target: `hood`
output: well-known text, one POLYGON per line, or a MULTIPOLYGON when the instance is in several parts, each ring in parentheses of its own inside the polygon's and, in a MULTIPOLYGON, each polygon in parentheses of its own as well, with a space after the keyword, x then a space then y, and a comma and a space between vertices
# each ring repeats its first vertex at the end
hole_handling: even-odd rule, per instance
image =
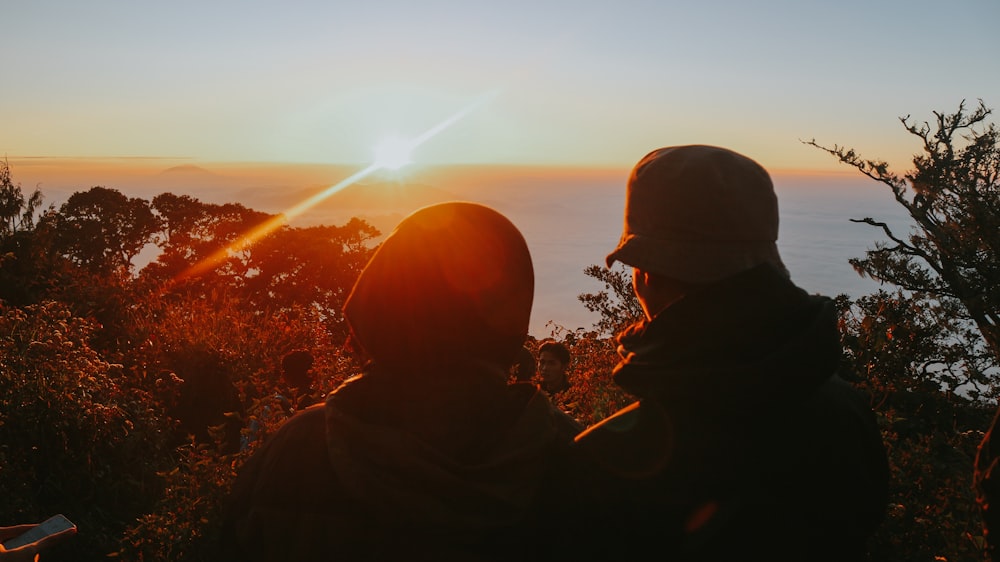
MULTIPOLYGON (((532 385, 505 385, 499 389, 467 388, 455 390, 464 396, 460 403, 446 398, 434 399, 434 390, 401 387, 395 382, 402 379, 375 372, 350 379, 328 399, 325 405, 326 441, 330 460, 345 492, 373 511, 378 520, 405 526, 447 528, 472 532, 512 524, 522 517, 527 506, 534 500, 547 466, 546 459, 558 439, 569 440, 559 434, 550 402, 532 385)), ((476 373, 466 373, 454 381, 477 380, 476 373)), ((495 373, 488 373, 481 380, 494 380, 495 373)))
POLYGON ((405 218, 382 243, 362 272, 345 304, 344 313, 352 331, 352 345, 377 364, 406 367, 393 370, 402 373, 430 371, 445 358, 467 359, 492 363, 505 369, 512 363, 526 336, 533 297, 533 268, 526 242, 516 227, 501 214, 486 206, 464 202, 450 202, 422 208, 405 218))
POLYGON ((701 410, 759 408, 762 404, 773 403, 803 395, 818 387, 836 372, 842 352, 833 302, 828 298, 808 295, 770 265, 763 265, 722 281, 691 292, 649 321, 640 322, 619 336, 619 353, 623 356, 614 373, 615 381, 628 392, 640 397, 654 397, 668 404, 701 410))

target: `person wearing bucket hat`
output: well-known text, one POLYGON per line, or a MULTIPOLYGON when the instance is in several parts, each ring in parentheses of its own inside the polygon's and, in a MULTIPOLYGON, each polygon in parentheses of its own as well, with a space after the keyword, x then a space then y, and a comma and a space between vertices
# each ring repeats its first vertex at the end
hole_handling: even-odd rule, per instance
POLYGON ((705 146, 679 146, 652 151, 634 167, 628 186, 624 230, 618 247, 605 259, 609 268, 617 261, 643 270, 690 283, 707 283, 720 280, 763 263, 769 263, 787 276, 776 245, 779 221, 777 199, 769 174, 755 161, 727 149, 705 146))
POLYGON ((633 268, 633 289, 647 317, 618 335, 620 361, 612 373, 615 383, 640 400, 578 435, 573 448, 592 469, 589 488, 612 491, 591 496, 592 512, 614 514, 575 522, 593 539, 587 550, 621 557, 623 541, 638 554, 648 549, 669 552, 665 559, 865 560, 868 540, 882 522, 887 504, 888 468, 884 445, 868 398, 838 375, 841 351, 836 312, 831 298, 808 294, 793 283, 777 249, 779 216, 777 199, 769 174, 754 160, 720 146, 689 145, 660 148, 641 158, 628 179, 623 233, 617 247, 607 257, 608 267, 618 261, 633 268), (630 537, 601 545, 601 536, 630 537))
POLYGON ((564 508, 556 500, 562 465, 580 425, 555 407, 534 384, 507 384, 508 370, 526 338, 535 282, 531 258, 524 237, 506 217, 489 207, 469 202, 448 202, 421 208, 402 220, 369 260, 343 307, 351 332, 351 346, 365 361, 361 374, 344 382, 324 402, 295 414, 255 452, 239 473, 226 506, 222 532, 226 560, 498 560, 549 559, 544 523, 564 508))

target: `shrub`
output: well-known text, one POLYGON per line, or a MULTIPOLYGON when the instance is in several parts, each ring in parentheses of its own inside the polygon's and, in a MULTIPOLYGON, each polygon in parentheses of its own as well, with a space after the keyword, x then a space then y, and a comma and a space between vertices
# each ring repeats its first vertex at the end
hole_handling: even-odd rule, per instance
POLYGON ((143 390, 132 386, 124 370, 101 359, 88 343, 96 327, 88 321, 72 316, 64 304, 50 302, 21 309, 0 308, 0 497, 0 520, 10 522, 35 522, 60 511, 76 522, 81 532, 71 545, 74 559, 91 559, 117 550, 117 537, 131 519, 150 508, 149 498, 158 495, 161 483, 154 474, 170 460, 165 441, 170 423, 155 399, 143 390))

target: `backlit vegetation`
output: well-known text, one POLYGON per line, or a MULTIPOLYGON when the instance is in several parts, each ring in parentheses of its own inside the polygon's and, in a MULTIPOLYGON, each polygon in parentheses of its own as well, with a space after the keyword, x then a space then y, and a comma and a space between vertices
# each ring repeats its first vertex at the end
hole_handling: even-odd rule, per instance
MULTIPOLYGON (((354 358, 344 350, 345 329, 339 309, 379 233, 357 218, 344 225, 278 229, 250 247, 235 247, 214 270, 195 277, 182 277, 188 268, 237 240, 241 233, 272 216, 236 204, 216 205, 164 192, 148 202, 102 186, 79 192, 58 208, 43 208, 41 192, 24 193, 5 161, 0 166, 0 524, 33 522, 60 511, 79 524, 80 534, 52 555, 64 560, 91 560, 110 555, 127 560, 213 560, 220 508, 234 475, 256 446, 289 417, 276 395, 285 391, 279 378, 281 356, 292 349, 309 348, 324 392, 359 370, 354 358), (138 270, 136 256, 153 245, 160 251, 156 260, 138 270)), ((900 288, 855 299, 839 296, 846 377, 870 393, 888 446, 893 481, 887 520, 871 546, 872 560, 977 560, 985 557, 982 521, 973 486, 973 459, 995 408, 996 342, 989 323, 1000 286, 995 239, 998 222, 997 170, 1000 148, 984 107, 966 113, 964 106, 927 128, 907 125, 924 143, 913 174, 897 179, 881 164, 836 147, 829 152, 889 187, 916 219, 915 238, 893 233, 894 245, 876 248, 854 262, 858 270, 900 288)), ((610 381, 617 358, 613 333, 642 314, 630 294, 627 272, 594 266, 585 272, 605 284, 605 292, 581 296, 582 305, 602 316, 593 331, 569 331, 554 325, 546 336, 565 342, 572 352, 571 389, 559 395, 559 406, 589 425, 633 401, 610 381)), ((861 221, 886 229, 875 217, 861 221)))

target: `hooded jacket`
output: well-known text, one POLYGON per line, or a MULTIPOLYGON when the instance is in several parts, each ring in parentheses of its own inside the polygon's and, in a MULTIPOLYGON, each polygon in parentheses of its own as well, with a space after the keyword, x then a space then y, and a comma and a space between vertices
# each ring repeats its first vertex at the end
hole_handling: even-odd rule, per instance
POLYGON ((863 560, 866 540, 882 521, 887 500, 888 468, 883 442, 867 398, 837 375, 841 351, 835 310, 830 299, 806 294, 768 264, 690 292, 649 321, 640 322, 619 337, 621 360, 613 375, 617 384, 641 400, 578 436, 576 450, 592 465, 601 484, 580 487, 612 491, 591 498, 595 510, 615 515, 588 523, 605 529, 605 536, 622 534, 639 553, 646 547, 669 552, 674 559, 863 560))
POLYGON ((233 558, 248 560, 499 560, 541 557, 547 552, 541 524, 557 503, 555 495, 565 453, 580 426, 553 407, 535 385, 507 383, 507 373, 526 335, 533 292, 533 269, 524 239, 508 220, 488 207, 469 203, 449 203, 423 208, 403 220, 378 249, 356 283, 343 311, 352 331, 352 346, 367 360, 363 373, 345 382, 323 403, 291 417, 246 463, 234 485, 224 524, 225 547, 233 558))
POLYGON ((572 424, 562 420, 543 394, 534 385, 518 384, 500 390, 489 403, 475 402, 490 420, 466 418, 455 422, 476 428, 481 446, 451 450, 418 437, 398 412, 387 410, 380 396, 390 384, 377 373, 368 373, 347 382, 324 403, 295 415, 246 463, 232 490, 226 525, 226 548, 232 560, 501 560, 528 559, 546 552, 543 524, 547 513, 557 507, 550 495, 558 484, 561 454, 574 434, 572 424))

